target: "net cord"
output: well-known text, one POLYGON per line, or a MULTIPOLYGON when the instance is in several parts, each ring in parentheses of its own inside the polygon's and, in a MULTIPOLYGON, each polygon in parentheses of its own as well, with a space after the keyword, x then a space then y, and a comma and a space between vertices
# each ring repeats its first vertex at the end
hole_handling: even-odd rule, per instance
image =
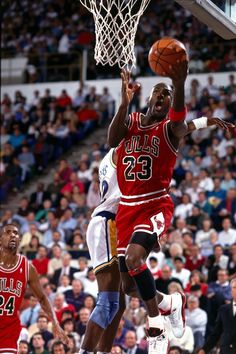
POLYGON ((94 57, 97 64, 99 63, 103 65, 109 64, 111 66, 117 64, 121 69, 125 67, 131 69, 136 66, 136 59, 134 50, 135 42, 135 37, 139 21, 141 16, 149 4, 150 0, 83 0, 79 0, 93 15, 95 26, 95 40, 96 40, 94 52, 94 57), (140 3, 139 7, 136 13, 132 13, 133 8, 138 3, 140 3), (118 11, 114 14, 111 13, 115 11, 118 11))

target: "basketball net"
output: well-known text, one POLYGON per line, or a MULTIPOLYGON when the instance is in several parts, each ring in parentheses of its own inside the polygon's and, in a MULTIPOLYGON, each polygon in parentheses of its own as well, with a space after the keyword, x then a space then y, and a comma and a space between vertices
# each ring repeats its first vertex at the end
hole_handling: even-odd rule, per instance
POLYGON ((121 68, 127 67, 131 69, 135 67, 136 61, 135 53, 134 51, 135 37, 139 20, 151 0, 79 0, 93 15, 95 23, 95 30, 96 40, 94 57, 97 63, 104 65, 108 64, 112 66, 116 64, 121 68))

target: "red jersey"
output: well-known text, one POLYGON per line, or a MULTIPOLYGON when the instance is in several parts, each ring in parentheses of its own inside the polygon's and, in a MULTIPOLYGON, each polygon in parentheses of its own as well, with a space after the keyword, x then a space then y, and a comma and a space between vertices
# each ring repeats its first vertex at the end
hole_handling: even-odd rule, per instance
POLYGON ((117 149, 118 156, 117 169, 117 174, 118 182, 122 195, 120 204, 127 205, 136 205, 146 201, 154 200, 167 193, 168 188, 170 184, 177 156, 177 151, 172 145, 169 138, 167 125, 169 121, 167 118, 162 121, 148 126, 143 126, 141 121, 142 113, 133 113, 129 116, 128 131, 126 137, 121 142, 117 149))
POLYGON ((17 352, 17 341, 21 330, 21 326, 19 316, 19 311, 21 303, 23 299, 29 276, 29 267, 27 259, 23 255, 19 255, 17 263, 13 268, 9 269, 5 269, 0 266, 0 353, 10 352, 15 353, 17 352))

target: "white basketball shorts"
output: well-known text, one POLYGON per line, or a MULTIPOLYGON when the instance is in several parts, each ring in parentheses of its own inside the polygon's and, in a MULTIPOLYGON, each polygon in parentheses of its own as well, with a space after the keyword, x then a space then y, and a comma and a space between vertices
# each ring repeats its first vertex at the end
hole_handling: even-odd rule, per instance
POLYGON ((109 217, 111 213, 105 212, 101 212, 90 220, 87 231, 86 238, 87 243, 91 259, 95 274, 104 268, 110 265, 114 262, 117 262, 117 240, 116 231, 115 220, 110 218, 109 217))

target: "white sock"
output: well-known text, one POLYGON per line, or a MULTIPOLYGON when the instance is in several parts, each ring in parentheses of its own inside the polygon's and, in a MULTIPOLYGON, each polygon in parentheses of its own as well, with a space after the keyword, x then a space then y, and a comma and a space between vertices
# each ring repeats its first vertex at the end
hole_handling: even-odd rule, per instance
POLYGON ((171 304, 172 300, 171 299, 171 295, 168 295, 161 293, 163 296, 163 300, 158 304, 158 308, 164 311, 169 311, 171 308, 171 304))
POLYGON ((84 354, 84 353, 88 354, 92 354, 95 352, 91 352, 87 351, 86 350, 81 348, 82 349, 80 349, 78 354, 84 354))
POLYGON ((149 317, 148 315, 148 323, 150 328, 153 328, 164 329, 164 321, 163 316, 159 315, 154 317, 149 317))

